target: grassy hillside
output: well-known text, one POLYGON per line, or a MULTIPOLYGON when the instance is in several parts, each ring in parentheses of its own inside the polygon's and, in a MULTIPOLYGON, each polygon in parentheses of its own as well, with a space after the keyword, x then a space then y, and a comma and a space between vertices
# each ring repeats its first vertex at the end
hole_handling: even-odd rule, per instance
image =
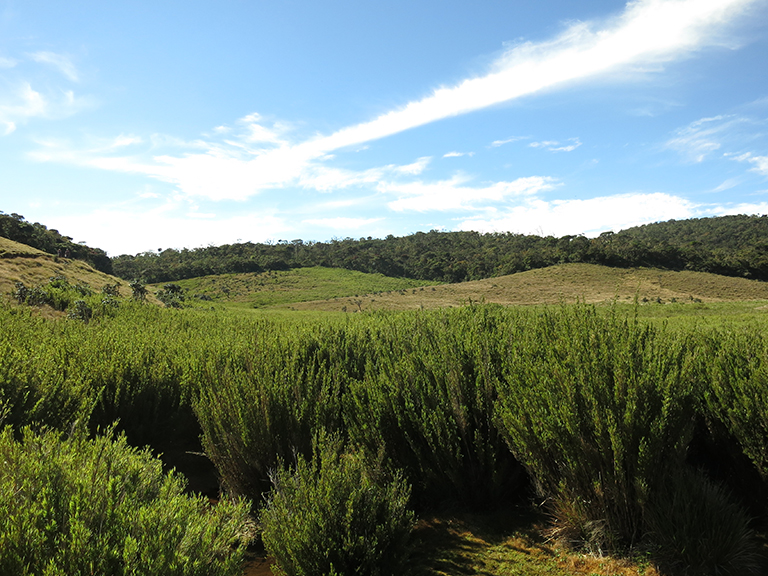
POLYGON ((47 283, 51 277, 63 276, 71 283, 87 284, 97 290, 106 284, 112 284, 119 283, 121 292, 125 297, 131 294, 128 282, 96 270, 83 261, 56 257, 35 248, 0 237, 0 298, 4 301, 10 301, 10 295, 14 288, 16 282, 21 282, 29 287, 47 283))
MULTIPOLYGON (((299 302, 334 299, 345 297, 353 298, 363 294, 412 289, 426 285, 437 284, 408 279, 387 277, 381 274, 371 274, 336 268, 311 267, 282 271, 271 271, 260 273, 226 274, 200 277, 176 282, 187 291, 188 297, 210 299, 215 302, 232 306, 255 308, 293 304, 299 302)), ((162 289, 163 283, 150 286, 154 290, 162 289)))
POLYGON ((447 307, 482 301, 507 305, 527 305, 567 303, 577 302, 598 303, 615 301, 632 302, 636 295, 640 302, 666 303, 748 301, 768 300, 768 283, 690 271, 675 272, 646 268, 621 269, 588 264, 564 264, 480 281, 413 288, 312 302, 294 303, 292 307, 302 310, 348 311, 382 309, 398 310, 447 307))

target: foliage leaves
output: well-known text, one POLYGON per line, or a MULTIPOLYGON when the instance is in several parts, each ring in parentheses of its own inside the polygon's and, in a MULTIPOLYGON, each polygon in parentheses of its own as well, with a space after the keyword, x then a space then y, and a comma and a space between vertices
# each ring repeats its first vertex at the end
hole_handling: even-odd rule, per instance
POLYGON ((345 451, 340 438, 320 433, 316 438, 311 462, 298 455, 294 467, 280 469, 272 474, 273 489, 260 516, 265 547, 277 559, 280 570, 288 576, 338 575, 343 576, 393 576, 405 573, 407 562, 407 541, 414 523, 413 513, 408 510, 409 489, 399 474, 389 474, 376 463, 368 461, 360 451, 345 451))
POLYGON ((17 575, 156 574, 175 576, 234 576, 239 573, 247 537, 245 532, 247 508, 244 503, 224 502, 211 510, 204 498, 184 496, 182 480, 178 476, 163 474, 160 462, 148 453, 128 447, 124 437, 114 438, 109 434, 90 441, 80 431, 67 439, 52 431, 36 434, 25 428, 20 441, 14 440, 11 428, 6 428, 0 435, 0 533, 0 573, 17 575))

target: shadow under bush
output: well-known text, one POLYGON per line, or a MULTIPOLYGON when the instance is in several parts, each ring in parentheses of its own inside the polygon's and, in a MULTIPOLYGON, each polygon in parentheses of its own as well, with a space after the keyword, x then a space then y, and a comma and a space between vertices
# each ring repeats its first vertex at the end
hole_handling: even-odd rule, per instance
POLYGON ((655 492, 647 504, 645 512, 646 538, 654 558, 666 572, 677 574, 731 576, 757 574, 760 569, 759 545, 749 525, 750 518, 724 488, 711 482, 700 472, 684 467, 666 471, 663 477, 665 482, 655 492))

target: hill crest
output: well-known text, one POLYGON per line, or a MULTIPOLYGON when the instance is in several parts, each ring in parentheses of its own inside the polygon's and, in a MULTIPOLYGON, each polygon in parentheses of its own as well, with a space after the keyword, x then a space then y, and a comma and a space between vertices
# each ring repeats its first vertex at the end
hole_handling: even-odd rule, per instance
POLYGON ((122 292, 127 295, 131 293, 128 282, 97 270, 81 260, 59 258, 30 246, 0 237, 0 298, 6 301, 10 301, 17 282, 21 282, 28 286, 34 286, 44 284, 53 277, 62 276, 72 283, 88 284, 93 288, 98 289, 107 284, 119 284, 122 292))

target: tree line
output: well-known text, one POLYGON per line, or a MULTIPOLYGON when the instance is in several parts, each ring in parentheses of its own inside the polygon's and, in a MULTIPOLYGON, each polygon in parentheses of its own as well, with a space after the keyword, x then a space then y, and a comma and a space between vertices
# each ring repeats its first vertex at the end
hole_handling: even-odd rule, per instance
POLYGON ((404 237, 334 239, 327 242, 282 240, 272 243, 239 243, 180 250, 170 248, 111 258, 103 250, 78 243, 41 223, 29 223, 22 215, 0 213, 0 236, 31 246, 53 255, 68 248, 72 257, 88 262, 96 269, 128 280, 139 279, 146 283, 168 282, 214 274, 259 272, 315 266, 332 267, 428 281, 457 282, 476 280, 571 262, 598 264, 615 267, 645 266, 676 270, 690 270, 768 281, 768 216, 739 215, 660 222, 634 227, 618 232, 606 232, 593 239, 582 235, 542 236, 511 233, 447 232, 418 232, 404 237))
POLYGON ((728 216, 663 222, 634 227, 618 232, 606 232, 593 239, 578 234, 559 237, 507 233, 449 232, 418 232, 404 237, 334 239, 328 242, 307 242, 300 239, 270 243, 240 243, 180 250, 168 249, 121 256, 112 259, 113 274, 126 279, 138 278, 147 283, 167 282, 213 274, 255 272, 314 266, 334 267, 430 281, 459 282, 504 275, 563 263, 578 262, 620 267, 646 266, 675 270, 692 270, 768 281, 768 216, 728 216))

